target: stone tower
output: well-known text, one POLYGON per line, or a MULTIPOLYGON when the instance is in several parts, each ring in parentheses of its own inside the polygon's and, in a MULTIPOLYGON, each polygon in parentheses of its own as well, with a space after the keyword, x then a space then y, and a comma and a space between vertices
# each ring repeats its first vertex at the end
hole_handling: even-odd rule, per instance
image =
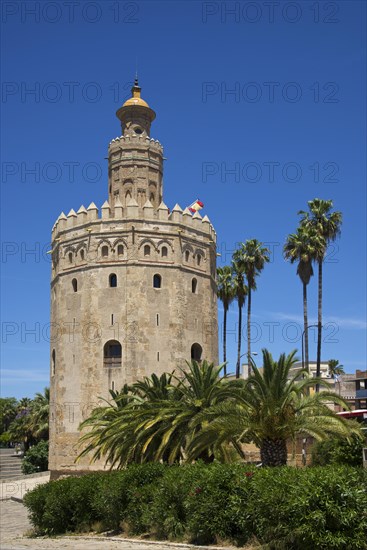
POLYGON ((121 123, 122 135, 110 141, 108 152, 108 198, 99 211, 95 204, 59 216, 52 231, 51 334, 51 395, 49 468, 54 478, 61 474, 103 468, 102 462, 90 465, 88 459, 74 463, 78 452, 79 424, 103 398, 108 399, 110 389, 118 390, 123 386, 152 373, 160 374, 178 367, 184 368, 190 358, 218 361, 217 299, 216 294, 216 234, 207 216, 202 218, 199 213, 192 214, 187 208, 183 211, 177 203, 170 213, 163 201, 163 149, 161 144, 150 137, 150 128, 156 114, 141 97, 141 90, 136 80, 130 97, 116 113, 121 123))

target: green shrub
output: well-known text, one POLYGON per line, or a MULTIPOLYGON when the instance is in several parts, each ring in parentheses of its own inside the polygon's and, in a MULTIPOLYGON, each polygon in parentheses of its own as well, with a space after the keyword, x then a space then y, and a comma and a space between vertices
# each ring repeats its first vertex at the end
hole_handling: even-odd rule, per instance
POLYGON ((352 436, 350 443, 345 439, 331 437, 327 440, 314 443, 312 449, 312 464, 323 466, 329 464, 333 464, 355 466, 363 466, 362 448, 367 444, 355 436, 352 436))
POLYGON ((10 432, 3 432, 0 436, 0 448, 4 448, 2 447, 8 448, 8 445, 11 441, 11 437, 9 433, 10 432))
POLYGON ((46 507, 46 500, 48 494, 52 493, 53 489, 52 485, 53 482, 38 485, 34 490, 30 491, 25 494, 23 499, 24 503, 28 509, 29 514, 29 518, 31 522, 35 528, 36 532, 46 532, 43 525, 43 518, 46 507))
POLYGON ((239 546, 254 538, 270 549, 299 550, 324 550, 366 550, 367 514, 365 505, 366 497, 367 473, 366 469, 341 466, 314 467, 299 469, 286 467, 258 469, 238 464, 227 465, 214 463, 210 465, 199 463, 194 465, 168 467, 158 464, 133 465, 125 470, 86 475, 80 478, 69 478, 40 486, 25 495, 25 503, 30 511, 31 521, 39 533, 52 534, 85 530, 97 523, 112 529, 124 526, 128 533, 142 534, 163 539, 188 540, 199 544, 226 541, 239 546))
POLYGON ((89 530, 93 522, 102 519, 94 509, 92 505, 95 495, 98 491, 100 479, 104 477, 104 473, 97 473, 76 478, 72 477, 37 486, 34 490, 27 493, 24 498, 24 502, 30 511, 30 518, 37 531, 41 533, 54 535, 71 531, 89 530))
POLYGON ((321 468, 295 469, 289 468, 265 469, 255 475, 246 511, 253 526, 253 532, 260 542, 269 544, 269 548, 288 550, 292 548, 306 550, 315 548, 328 550, 335 549, 366 549, 365 533, 367 528, 367 517, 364 503, 366 498, 366 473, 355 468, 339 467, 325 467, 321 468))
POLYGON ((48 441, 40 441, 39 443, 29 449, 26 453, 22 461, 21 469, 24 474, 31 474, 48 470, 48 458, 49 446, 48 441))
MULTIPOLYGON (((96 520, 101 521, 102 528, 107 529, 118 529, 123 521, 127 521, 127 512, 130 501, 134 501, 129 510, 131 515, 130 520, 132 520, 134 515, 134 510, 133 506, 138 506, 138 500, 137 496, 139 491, 143 486, 151 484, 163 475, 165 468, 163 465, 156 463, 150 463, 142 465, 131 465, 127 470, 120 471, 105 472, 99 481, 98 491, 95 493, 92 505, 96 515, 96 520)), ((131 521, 131 528, 133 532, 140 532, 141 530, 138 525, 131 521)))
POLYGON ((38 532, 48 534, 58 534, 70 531, 84 531, 90 529, 94 523, 99 522, 103 529, 117 529, 126 518, 126 511, 133 494, 140 487, 147 485, 164 473, 164 466, 160 464, 147 464, 142 466, 134 465, 123 471, 103 472, 85 475, 80 477, 72 477, 48 483, 38 487, 25 495, 24 502, 31 512, 31 520, 38 532))
POLYGON ((243 517, 247 501, 247 497, 254 473, 254 468, 242 465, 230 465, 214 464, 209 467, 201 467, 200 476, 193 485, 186 501, 187 518, 187 531, 190 536, 191 541, 197 544, 209 544, 221 540, 235 540, 239 542, 247 540, 251 534, 243 517))
POLYGON ((195 488, 199 486, 203 477, 203 470, 207 469, 199 463, 189 467, 173 466, 167 469, 164 476, 158 482, 149 514, 151 527, 153 535, 160 539, 181 540, 187 532, 187 502, 195 492, 195 488))

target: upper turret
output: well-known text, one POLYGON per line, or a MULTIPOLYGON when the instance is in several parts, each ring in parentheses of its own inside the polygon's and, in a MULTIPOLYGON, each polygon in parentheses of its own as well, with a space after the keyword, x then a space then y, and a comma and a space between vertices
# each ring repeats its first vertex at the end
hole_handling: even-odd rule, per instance
POLYGON ((108 199, 113 211, 117 198, 125 209, 132 198, 136 201, 141 215, 143 208, 148 199, 156 211, 163 198, 162 182, 163 176, 163 149, 160 143, 150 138, 150 126, 156 115, 145 100, 141 99, 141 89, 136 78, 132 91, 132 97, 125 102, 116 114, 120 121, 123 135, 112 140, 109 145, 108 157, 109 165, 109 190, 108 199))
POLYGON ((121 122, 121 127, 123 136, 133 136, 135 135, 150 136, 150 127, 152 122, 156 116, 155 112, 151 109, 146 101, 141 98, 141 88, 138 83, 137 77, 131 90, 132 96, 117 110, 116 115, 121 122))

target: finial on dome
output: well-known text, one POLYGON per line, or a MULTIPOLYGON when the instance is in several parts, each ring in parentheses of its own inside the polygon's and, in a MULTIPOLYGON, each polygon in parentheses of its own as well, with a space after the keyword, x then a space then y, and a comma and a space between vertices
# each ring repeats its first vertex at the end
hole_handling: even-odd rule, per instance
POLYGON ((141 96, 141 87, 139 86, 137 74, 135 78, 134 84, 131 90, 132 96, 134 98, 140 98, 141 96))

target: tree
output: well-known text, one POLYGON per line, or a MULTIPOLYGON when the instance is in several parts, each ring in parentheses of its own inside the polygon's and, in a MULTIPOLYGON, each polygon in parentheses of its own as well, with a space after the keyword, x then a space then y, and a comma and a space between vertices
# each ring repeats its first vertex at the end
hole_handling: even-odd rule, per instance
MULTIPOLYGON (((192 360, 187 370, 181 372, 181 376, 177 377, 173 374, 164 374, 159 378, 155 375, 131 386, 131 401, 124 407, 119 409, 114 403, 108 403, 106 407, 100 407, 94 410, 89 418, 81 424, 80 429, 89 428, 91 429, 80 438, 80 444, 88 443, 78 458, 90 455, 92 462, 103 457, 112 466, 123 467, 132 462, 139 463, 153 461, 162 461, 170 464, 184 460, 189 443, 194 435, 202 429, 201 423, 194 421, 200 413, 228 397, 228 383, 219 376, 224 365, 215 366, 204 361, 200 364, 192 360)), ((209 462, 213 459, 215 449, 218 455, 226 456, 226 445, 218 446, 213 440, 208 447, 202 450, 194 457, 209 462)))
POLYGON ((25 452, 33 445, 43 440, 48 440, 49 426, 49 403, 50 395, 49 388, 45 388, 44 393, 37 393, 33 400, 27 397, 20 400, 17 405, 16 415, 9 427, 8 432, 10 437, 13 442, 23 443, 25 452))
POLYGON ((11 423, 15 418, 17 414, 17 400, 13 397, 9 398, 0 398, 0 435, 7 431, 11 423))
POLYGON ((265 264, 270 261, 269 254, 269 250, 260 242, 256 239, 252 239, 240 244, 240 248, 235 252, 234 257, 235 262, 241 265, 246 278, 248 291, 247 310, 247 350, 248 372, 249 377, 251 374, 251 318, 252 290, 257 290, 256 282, 256 278, 264 268, 265 264))
POLYGON ((237 380, 240 376, 240 369, 241 349, 242 327, 242 309, 244 305, 246 296, 248 292, 247 286, 245 285, 244 278, 244 268, 243 264, 240 260, 240 256, 237 250, 233 255, 232 265, 233 279, 235 297, 237 301, 238 307, 238 342, 237 351, 236 374, 237 380))
POLYGON ((234 394, 232 400, 221 403, 202 413, 197 419, 203 427, 196 435, 189 448, 189 457, 195 456, 202 448, 206 448, 209 442, 215 440, 218 445, 233 439, 239 444, 243 442, 254 442, 260 449, 261 459, 264 466, 287 465, 287 440, 294 440, 296 436, 311 436, 318 440, 326 438, 329 434, 349 437, 354 433, 361 437, 360 428, 335 414, 328 406, 328 402, 335 402, 347 408, 345 401, 329 390, 330 386, 322 380, 317 381, 328 389, 326 391, 309 395, 307 390, 315 384, 315 379, 309 377, 305 369, 301 374, 305 374, 305 378, 299 379, 300 372, 291 373, 292 367, 297 360, 294 351, 287 356, 283 353, 278 361, 274 361, 270 353, 263 349, 263 368, 261 372, 252 361, 253 375, 243 383, 243 390, 234 394))
POLYGON ((329 373, 334 380, 338 383, 339 389, 339 395, 341 391, 340 379, 339 376, 345 373, 344 370, 344 366, 340 364, 339 365, 339 360, 333 359, 328 360, 329 373))
POLYGON ((43 394, 38 392, 35 395, 30 407, 30 428, 34 437, 39 440, 48 440, 49 434, 49 415, 50 393, 50 389, 46 387, 43 394))
MULTIPOLYGON (((320 377, 321 371, 321 352, 322 330, 322 295, 323 273, 323 264, 325 257, 327 248, 330 242, 334 241, 340 234, 340 229, 342 222, 342 212, 332 212, 333 204, 332 200, 325 200, 316 198, 308 202, 309 212, 301 211, 298 213, 302 216, 300 224, 308 229, 312 229, 316 231, 319 237, 324 241, 322 246, 316 251, 315 261, 318 263, 318 328, 317 351, 317 364, 316 377, 320 377)), ((319 392, 319 384, 316 384, 316 391, 319 392)))
POLYGON ((223 305, 224 314, 223 321, 223 352, 224 372, 225 377, 227 373, 226 366, 226 346, 227 324, 227 313, 230 305, 234 299, 235 295, 235 291, 233 281, 233 274, 230 266, 224 266, 223 268, 219 267, 217 269, 217 296, 221 301, 223 305))
POLYGON ((25 397, 21 407, 18 407, 18 411, 16 416, 10 425, 8 431, 11 441, 24 444, 24 452, 26 452, 32 444, 36 443, 31 426, 31 419, 30 406, 26 407, 25 404, 25 397))
POLYGON ((343 365, 339 364, 339 360, 334 359, 330 359, 328 362, 329 372, 333 379, 334 377, 343 374, 345 374, 344 367, 343 365))
POLYGON ((305 367, 309 373, 309 355, 308 332, 308 316, 307 293, 307 287, 313 274, 312 262, 315 257, 317 248, 324 243, 320 240, 317 233, 313 230, 300 226, 295 233, 288 236, 283 250, 285 258, 292 263, 298 261, 297 272, 303 286, 303 307, 304 325, 305 357, 305 367))

